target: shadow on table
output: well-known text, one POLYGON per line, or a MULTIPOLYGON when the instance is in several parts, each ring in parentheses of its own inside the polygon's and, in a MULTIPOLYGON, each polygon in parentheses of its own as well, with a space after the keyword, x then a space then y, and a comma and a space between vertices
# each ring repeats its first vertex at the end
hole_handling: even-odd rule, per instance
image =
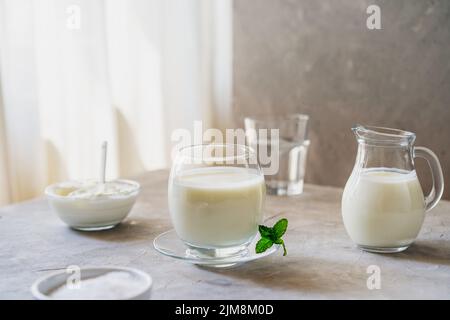
MULTIPOLYGON (((338 263, 328 260, 327 261, 315 258, 294 258, 272 257, 268 259, 263 259, 234 267, 225 269, 218 269, 198 267, 208 272, 224 275, 233 278, 241 279, 254 282, 261 286, 300 292, 305 292, 336 293, 351 289, 353 291, 359 287, 364 290, 367 276, 365 272, 360 272, 360 277, 356 271, 352 263, 346 264, 338 263)), ((213 283, 219 286, 220 283, 213 283)))
POLYGON ((397 259, 412 260, 423 263, 438 264, 450 266, 450 240, 442 239, 437 240, 427 241, 418 241, 413 244, 410 248, 401 253, 395 254, 391 254, 392 258, 397 259))
POLYGON ((72 231, 82 236, 99 240, 114 242, 124 242, 140 240, 152 240, 157 235, 169 229, 167 226, 167 221, 163 219, 145 219, 139 217, 128 219, 111 229, 102 231, 79 231, 72 229, 72 231))

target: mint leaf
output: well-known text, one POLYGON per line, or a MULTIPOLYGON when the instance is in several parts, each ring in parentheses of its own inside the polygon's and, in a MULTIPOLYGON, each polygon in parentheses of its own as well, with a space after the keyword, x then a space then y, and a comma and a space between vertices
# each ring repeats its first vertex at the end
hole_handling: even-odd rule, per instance
POLYGON ((272 240, 276 240, 282 237, 285 233, 287 229, 288 225, 288 220, 286 219, 281 219, 272 227, 274 228, 272 228, 275 239, 272 240))
POLYGON ((287 250, 283 240, 282 239, 278 239, 278 240, 274 242, 277 244, 282 245, 283 249, 283 256, 286 256, 287 254, 287 250))
POLYGON ((271 239, 272 237, 272 228, 263 225, 259 225, 259 230, 261 237, 263 237, 271 239))
POLYGON ((284 218, 278 221, 273 227, 268 227, 263 225, 259 225, 258 229, 262 238, 257 242, 255 249, 256 253, 260 253, 264 252, 271 247, 274 243, 283 246, 283 256, 287 256, 287 250, 284 241, 281 237, 285 234, 288 226, 288 220, 284 218))
POLYGON ((260 253, 264 252, 268 249, 273 245, 273 243, 270 239, 262 237, 257 243, 255 249, 256 253, 260 253))

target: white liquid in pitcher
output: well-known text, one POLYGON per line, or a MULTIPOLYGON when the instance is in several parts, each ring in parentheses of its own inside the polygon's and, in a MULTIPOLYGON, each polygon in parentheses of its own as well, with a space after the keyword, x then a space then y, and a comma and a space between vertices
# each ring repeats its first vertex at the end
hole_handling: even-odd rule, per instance
POLYGON ((383 168, 365 169, 360 175, 354 174, 348 181, 343 194, 342 209, 344 224, 348 233, 354 242, 363 246, 392 248, 406 246, 412 243, 418 235, 424 219, 425 206, 423 193, 415 171, 409 172, 399 171, 383 168))
POLYGON ((263 207, 265 196, 265 186, 263 176, 250 169, 227 167, 211 167, 186 171, 175 178, 169 186, 169 208, 173 224, 178 235, 181 239, 194 246, 213 248, 223 248, 241 245, 252 240, 257 233, 257 229, 263 218, 263 207))

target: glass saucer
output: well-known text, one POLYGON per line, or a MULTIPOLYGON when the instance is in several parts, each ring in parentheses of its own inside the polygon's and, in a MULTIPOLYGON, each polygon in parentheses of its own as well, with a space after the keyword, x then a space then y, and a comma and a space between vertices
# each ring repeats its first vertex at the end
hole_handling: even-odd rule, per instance
POLYGON ((182 241, 178 237, 174 229, 173 229, 159 235, 154 239, 153 244, 155 249, 164 255, 191 263, 208 267, 215 267, 217 268, 228 267, 263 258, 270 255, 278 250, 280 246, 275 244, 264 252, 259 254, 256 253, 254 249, 256 244, 259 239, 259 235, 244 249, 231 256, 223 257, 206 256, 198 249, 188 246, 182 241))

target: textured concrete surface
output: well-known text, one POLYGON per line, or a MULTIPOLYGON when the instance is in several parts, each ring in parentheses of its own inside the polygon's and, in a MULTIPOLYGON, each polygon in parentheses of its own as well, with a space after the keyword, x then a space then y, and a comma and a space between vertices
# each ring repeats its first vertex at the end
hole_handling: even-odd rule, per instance
MULTIPOLYGON (((234 0, 234 116, 237 123, 242 125, 242 117, 253 114, 302 112, 311 115, 311 144, 306 180, 311 183, 326 185, 343 186, 352 169, 356 148, 356 143, 350 130, 354 122, 405 129, 417 133, 417 145, 423 145, 435 151, 442 162, 446 183, 450 184, 450 2, 446 0, 427 1, 423 0, 365 0, 361 1, 307 0, 234 0), (372 3, 381 7, 381 30, 370 30, 366 28, 367 8, 372 3)), ((418 161, 425 188, 429 188, 428 170, 422 161, 418 161)), ((445 197, 450 200, 450 187, 445 190, 445 197)))
POLYGON ((289 252, 288 257, 282 257, 280 251, 269 257, 240 266, 224 270, 205 269, 163 256, 153 249, 152 242, 157 235, 171 228, 167 206, 167 185, 168 171, 146 173, 138 179, 142 184, 142 193, 133 211, 123 224, 110 231, 87 233, 71 230, 52 213, 44 198, 0 209, 0 299, 32 299, 29 288, 38 277, 57 269, 63 269, 70 265, 112 265, 136 267, 149 273, 154 279, 153 299, 289 299, 326 298, 335 299, 436 298, 450 298, 450 202, 442 201, 426 218, 417 242, 405 252, 393 255, 384 255, 365 253, 356 248, 346 234, 341 220, 340 207, 341 189, 307 185, 304 195, 293 197, 267 197, 267 216, 281 215, 288 218, 290 224, 285 238, 289 252), (367 267, 375 264, 381 269, 381 290, 367 290, 367 267))

